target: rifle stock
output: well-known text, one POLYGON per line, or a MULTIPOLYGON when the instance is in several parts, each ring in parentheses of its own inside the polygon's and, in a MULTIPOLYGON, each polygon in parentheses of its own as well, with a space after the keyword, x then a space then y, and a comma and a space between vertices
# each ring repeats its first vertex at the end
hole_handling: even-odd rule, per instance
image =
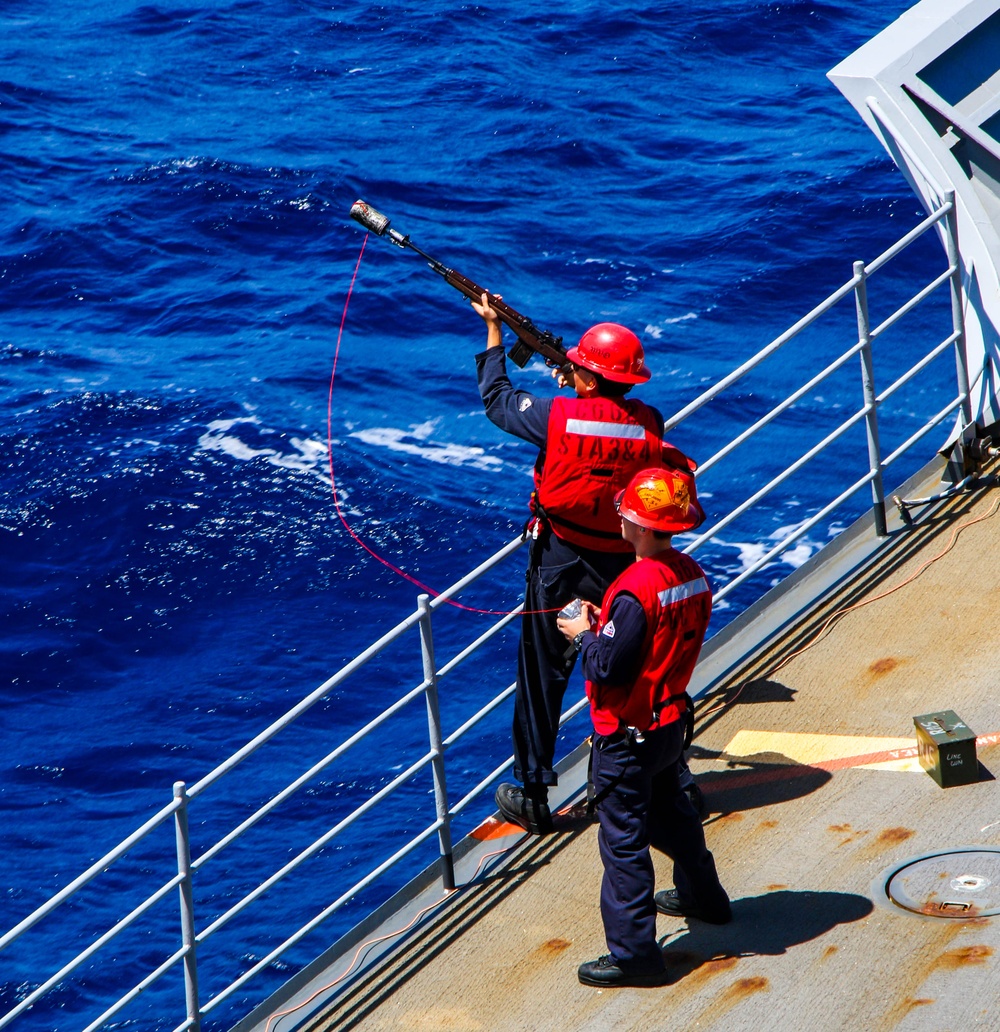
POLYGON ((508 352, 509 357, 519 367, 524 368, 533 353, 539 354, 551 366, 562 368, 570 364, 561 338, 546 330, 539 330, 531 320, 503 301, 498 299, 466 276, 442 264, 411 242, 409 236, 390 228, 389 219, 359 199, 351 208, 350 215, 364 227, 380 236, 387 235, 397 246, 414 250, 427 261, 431 269, 443 277, 447 283, 471 300, 479 302, 484 292, 502 322, 512 330, 518 339, 508 352))

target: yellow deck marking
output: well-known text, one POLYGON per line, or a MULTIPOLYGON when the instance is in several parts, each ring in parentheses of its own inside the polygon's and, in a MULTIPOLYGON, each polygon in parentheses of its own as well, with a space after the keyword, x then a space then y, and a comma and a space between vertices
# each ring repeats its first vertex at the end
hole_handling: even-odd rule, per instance
POLYGON ((915 754, 916 738, 875 737, 763 731, 740 730, 725 747, 723 759, 740 760, 764 764, 790 764, 814 765, 857 757, 859 761, 874 754, 890 754, 905 750, 908 755, 877 762, 862 762, 843 765, 871 769, 924 773, 915 754))

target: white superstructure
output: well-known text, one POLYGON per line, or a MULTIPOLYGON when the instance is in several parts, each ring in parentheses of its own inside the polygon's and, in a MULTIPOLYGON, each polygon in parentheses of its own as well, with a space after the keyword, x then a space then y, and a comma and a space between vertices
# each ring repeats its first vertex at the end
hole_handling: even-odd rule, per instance
POLYGON ((963 285, 969 372, 972 383, 973 414, 981 427, 989 427, 1000 418, 1000 330, 1000 126, 1000 0, 923 0, 832 70, 829 77, 864 118, 930 212, 940 206, 948 191, 954 191, 963 266, 963 285))

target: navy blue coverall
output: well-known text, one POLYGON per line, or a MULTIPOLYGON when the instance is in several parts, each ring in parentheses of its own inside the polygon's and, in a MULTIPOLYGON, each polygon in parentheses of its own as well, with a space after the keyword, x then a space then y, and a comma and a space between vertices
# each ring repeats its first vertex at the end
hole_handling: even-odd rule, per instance
MULTIPOLYGON (((525 785, 556 785, 558 778, 552 767, 563 698, 576 657, 574 652, 566 659, 567 643, 556 625, 555 611, 576 597, 599 605, 608 586, 635 558, 629 553, 595 551, 567 543, 545 527, 531 544, 526 580, 524 611, 521 621, 513 725, 514 776, 525 785)), ((544 449, 552 401, 514 388, 507 375, 504 349, 496 346, 476 355, 479 388, 488 418, 502 430, 544 449)))
MULTIPOLYGON (((592 749, 592 778, 600 827, 598 838, 604 869, 601 892, 601 911, 608 948, 615 963, 654 968, 663 964, 656 936, 656 910, 653 897, 654 879, 650 845, 673 859, 673 880, 682 904, 698 906, 709 914, 729 914, 729 898, 719 881, 711 852, 707 849, 701 819, 679 784, 685 721, 681 718, 640 737, 627 729, 611 735, 595 734, 592 749)), ((639 670, 646 630, 646 614, 635 595, 618 593, 611 605, 609 618, 616 629, 613 637, 586 632, 581 650, 584 677, 597 684, 627 685, 634 682, 639 670)))

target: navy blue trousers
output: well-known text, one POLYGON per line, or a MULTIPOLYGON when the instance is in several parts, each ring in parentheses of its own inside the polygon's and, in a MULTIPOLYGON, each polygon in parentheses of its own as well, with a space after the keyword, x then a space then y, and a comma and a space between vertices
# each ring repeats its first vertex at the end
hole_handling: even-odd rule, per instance
POLYGON ((728 897, 718 879, 712 854, 707 849, 701 820, 685 794, 680 791, 678 773, 683 743, 683 721, 676 721, 663 728, 646 733, 644 742, 636 742, 631 734, 594 735, 592 751, 592 778, 596 795, 599 824, 598 842, 604 869, 601 892, 601 910, 609 952, 617 962, 659 965, 661 956, 656 937, 656 913, 654 901, 654 870, 649 850, 651 845, 674 860, 673 877, 680 899, 713 912, 728 909, 728 897))
POLYGON ((525 785, 556 785, 558 779, 552 767, 562 705, 568 681, 576 660, 576 653, 556 626, 556 611, 574 598, 582 598, 599 606, 610 583, 635 559, 632 553, 598 552, 569 545, 546 529, 531 545, 518 655, 518 665, 512 733, 515 777, 525 785))

